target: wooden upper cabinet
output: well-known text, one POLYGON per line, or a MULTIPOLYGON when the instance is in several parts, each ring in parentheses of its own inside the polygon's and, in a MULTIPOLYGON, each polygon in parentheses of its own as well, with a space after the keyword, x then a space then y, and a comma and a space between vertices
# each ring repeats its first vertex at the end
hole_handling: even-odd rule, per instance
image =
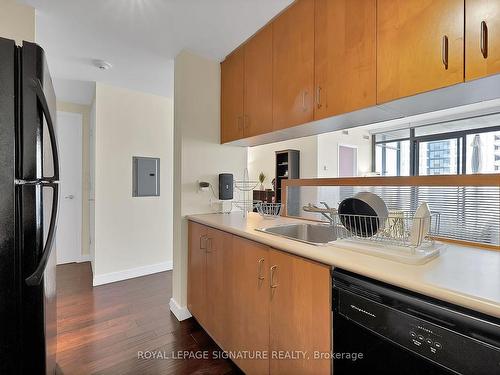
POLYGON ((239 48, 226 58, 221 64, 221 143, 224 143, 243 138, 244 92, 244 48, 239 48))
POLYGON ((381 103, 451 85, 464 81, 464 0, 377 0, 377 102, 381 103))
POLYGON ((205 296, 206 278, 206 249, 208 236, 207 227, 190 221, 188 230, 189 234, 188 241, 188 283, 187 306, 192 315, 203 325, 206 323, 206 300, 205 296))
POLYGON ((271 294, 270 313, 270 351, 282 351, 286 352, 305 351, 312 358, 298 359, 270 359, 270 374, 331 374, 331 363, 329 359, 320 360, 313 357, 314 352, 328 353, 332 352, 331 341, 331 284, 330 267, 286 253, 271 249, 270 254, 270 264, 272 268, 270 275, 271 294))
POLYGON ((314 83, 314 0, 299 0, 273 21, 273 129, 277 130, 313 121, 314 83))
POLYGON ((254 36, 244 45, 245 54, 244 102, 244 137, 249 137, 273 131, 272 122, 272 58, 273 54, 272 43, 272 25, 267 25, 254 36))
POLYGON ((336 115, 371 106, 376 105, 376 0, 316 0, 315 5, 315 95, 314 114, 315 120, 336 115))
POLYGON ((466 9, 465 16, 466 20, 465 33, 465 80, 471 80, 494 74, 500 73, 500 0, 465 0, 466 9))

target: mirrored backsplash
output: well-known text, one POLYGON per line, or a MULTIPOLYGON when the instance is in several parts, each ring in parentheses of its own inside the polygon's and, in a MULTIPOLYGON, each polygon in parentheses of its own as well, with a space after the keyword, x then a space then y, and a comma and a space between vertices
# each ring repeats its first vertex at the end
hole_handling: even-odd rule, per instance
POLYGON ((325 202, 329 207, 337 208, 341 201, 363 191, 375 193, 384 200, 389 210, 398 210, 415 212, 421 203, 426 202, 432 212, 439 213, 440 221, 439 237, 499 246, 500 244, 500 186, 287 186, 287 215, 325 221, 327 220, 320 214, 304 211, 303 207, 311 204, 324 207, 321 202, 325 202))

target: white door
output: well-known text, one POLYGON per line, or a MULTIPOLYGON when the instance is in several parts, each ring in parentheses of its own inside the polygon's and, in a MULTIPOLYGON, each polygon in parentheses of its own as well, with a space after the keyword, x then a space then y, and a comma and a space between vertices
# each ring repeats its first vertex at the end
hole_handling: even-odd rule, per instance
POLYGON ((63 112, 57 112, 57 124, 58 142, 60 165, 60 199, 58 223, 56 238, 57 244, 57 263, 60 264, 80 261, 81 253, 82 203, 82 114, 63 112))
POLYGON ((352 177, 357 176, 357 148, 355 147, 344 145, 338 145, 338 177, 352 177))

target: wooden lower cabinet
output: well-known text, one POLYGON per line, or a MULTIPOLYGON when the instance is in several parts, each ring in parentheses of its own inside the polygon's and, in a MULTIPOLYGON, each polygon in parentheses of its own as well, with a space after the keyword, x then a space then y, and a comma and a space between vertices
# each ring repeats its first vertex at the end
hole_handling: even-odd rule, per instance
POLYGON ((217 343, 223 347, 228 345, 229 333, 226 329, 226 322, 228 318, 228 312, 225 292, 226 286, 231 280, 227 279, 231 276, 225 270, 231 267, 232 238, 231 234, 221 231, 215 229, 209 228, 208 233, 206 256, 206 270, 205 275, 206 279, 205 298, 206 315, 205 319, 206 329, 212 337, 217 338, 217 343))
POLYGON ((188 256, 188 281, 187 306, 192 315, 195 316, 199 323, 205 326, 206 320, 206 300, 205 296, 206 276, 206 251, 208 227, 190 221, 188 230, 189 232, 188 245, 189 249, 188 256))
POLYGON ((270 364, 270 374, 330 374, 332 361, 315 359, 315 354, 329 354, 331 350, 331 334, 332 330, 331 321, 331 282, 330 267, 319 263, 273 249, 270 253, 271 274, 270 333, 270 351, 276 353, 294 353, 303 352, 308 359, 271 359, 270 364))
POLYGON ((262 244, 192 222, 189 222, 188 286, 188 308, 192 314, 222 349, 237 357, 232 359, 246 374, 331 374, 331 361, 314 359, 315 352, 326 353, 331 352, 331 286, 330 267, 322 264, 270 248, 262 244), (290 355, 295 355, 296 359, 286 359, 290 355), (305 353, 303 358, 296 356, 305 353))
POLYGON ((224 286, 228 281, 228 274, 223 271, 231 265, 232 235, 228 233, 189 221, 188 282, 187 306, 190 312, 213 338, 217 338, 217 343, 222 346, 227 345, 228 336, 226 332, 227 306, 224 286))
MULTIPOLYGON (((230 345, 225 350, 246 353, 253 355, 260 353, 267 353, 269 346, 269 281, 268 277, 269 261, 269 251, 268 247, 249 240, 234 236, 233 239, 231 279, 230 289, 225 293, 229 298, 229 317, 226 323, 231 333, 230 345)), ((235 359, 234 361, 246 374, 269 374, 269 359, 235 359)))

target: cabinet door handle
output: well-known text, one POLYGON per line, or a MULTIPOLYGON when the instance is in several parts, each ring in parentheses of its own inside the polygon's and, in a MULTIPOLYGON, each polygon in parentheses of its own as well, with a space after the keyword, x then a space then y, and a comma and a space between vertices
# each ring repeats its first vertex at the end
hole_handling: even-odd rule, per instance
POLYGON ((204 235, 200 236, 200 241, 199 248, 202 250, 206 250, 207 239, 207 235, 204 235))
POLYGON ((486 22, 487 21, 482 21, 481 24, 481 30, 480 47, 483 58, 487 59, 488 55, 488 28, 486 22))
POLYGON ((249 127, 250 125, 250 119, 248 115, 244 115, 243 128, 245 129, 249 127))
POLYGON ((302 96, 302 103, 303 111, 306 112, 307 110, 306 103, 306 99, 307 91, 303 91, 302 96))
POLYGON ((278 266, 277 265, 273 265, 270 269, 270 288, 277 288, 279 284, 276 282, 275 281, 275 277, 278 266))
POLYGON ((258 260, 258 280, 264 280, 263 269, 264 262, 264 258, 262 258, 258 260))
POLYGON ((237 124, 238 130, 243 130, 244 125, 243 123, 244 119, 243 121, 243 116, 237 116, 237 124))
POLYGON ((321 86, 318 86, 317 88, 316 99, 317 107, 318 109, 322 107, 321 100, 321 90, 322 90, 321 86))
POLYGON ((207 253, 211 253, 213 249, 212 246, 212 238, 207 238, 206 245, 207 245, 206 247, 206 251, 207 253))
POLYGON ((447 35, 444 35, 442 39, 442 52, 441 50, 442 57, 442 62, 446 70, 448 69, 448 49, 449 51, 448 44, 448 39, 447 35))

